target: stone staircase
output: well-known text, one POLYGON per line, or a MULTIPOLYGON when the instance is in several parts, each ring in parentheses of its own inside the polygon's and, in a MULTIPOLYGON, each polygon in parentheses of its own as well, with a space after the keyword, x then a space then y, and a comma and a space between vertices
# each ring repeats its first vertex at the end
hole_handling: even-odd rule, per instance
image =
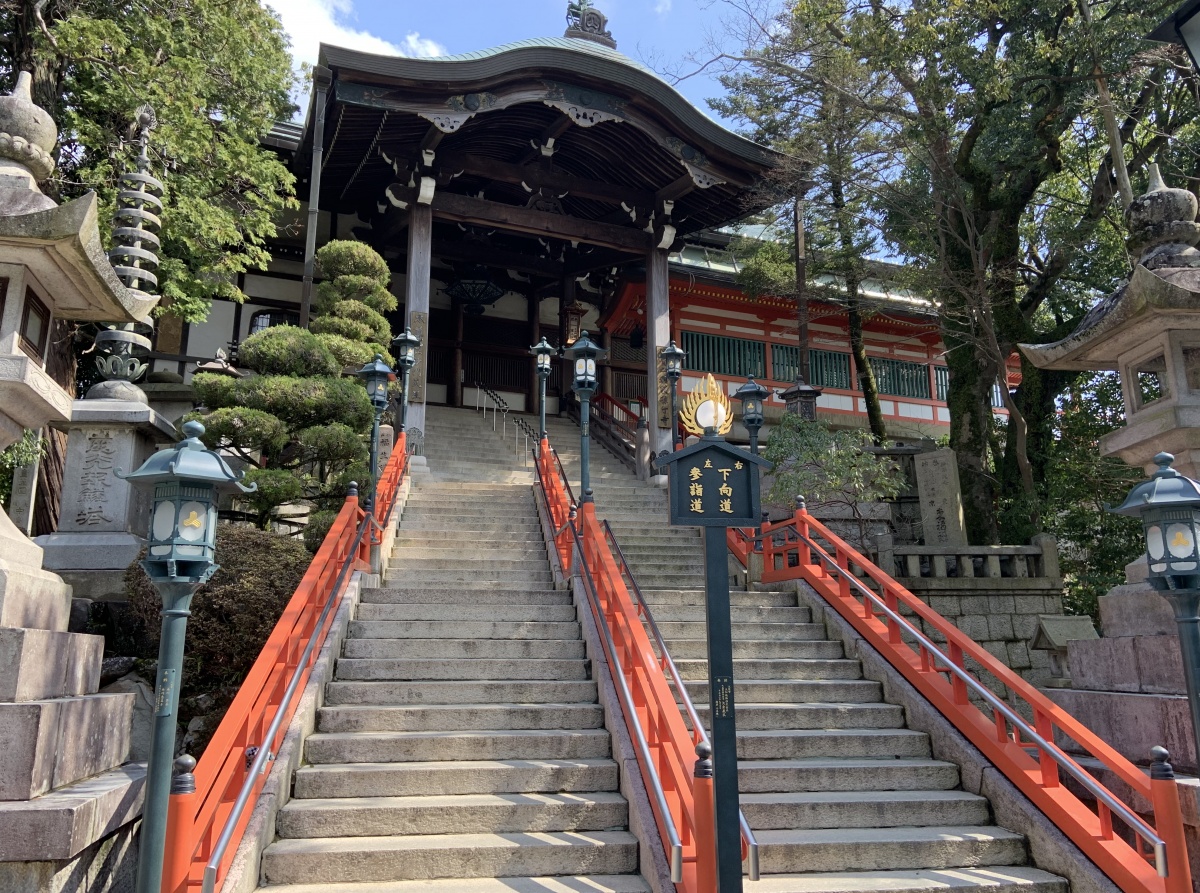
POLYGON ((644 893, 636 839, 628 830, 628 805, 618 791, 619 775, 570 593, 554 590, 530 484, 533 476, 476 413, 430 407, 424 448, 432 472, 417 483, 406 505, 384 587, 364 592, 305 753, 306 763, 295 774, 293 799, 278 814, 277 839, 264 853, 261 881, 269 889, 289 893, 441 891, 445 893, 569 893, 644 893))
MULTIPOLYGON (((832 641, 794 590, 732 592, 739 773, 742 808, 759 841, 763 880, 746 888, 765 893, 901 891, 972 887, 998 892, 1064 893, 1066 881, 1030 866, 1025 838, 992 822, 989 801, 960 789, 959 766, 932 758, 928 735, 906 728, 903 708, 884 702, 879 684, 864 679, 860 661, 847 659, 841 641, 832 641)), ((667 527, 666 492, 639 482, 617 460, 592 444, 592 472, 598 516, 609 519, 702 719, 708 715, 708 699, 702 541, 694 530, 667 527)), ((549 434, 574 482, 579 479, 578 427, 554 419, 549 434)))

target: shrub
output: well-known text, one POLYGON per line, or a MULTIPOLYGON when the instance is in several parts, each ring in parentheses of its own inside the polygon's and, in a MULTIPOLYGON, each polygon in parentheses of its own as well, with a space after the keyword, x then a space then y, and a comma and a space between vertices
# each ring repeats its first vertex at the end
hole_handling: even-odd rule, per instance
POLYGON ((394 367, 394 360, 388 350, 381 345, 372 343, 352 340, 336 334, 328 333, 322 333, 317 336, 325 347, 335 356, 341 368, 359 368, 371 361, 376 354, 380 355, 385 363, 394 367))
POLYGON ((349 319, 333 316, 321 316, 312 321, 312 331, 319 334, 335 334, 352 341, 367 342, 375 339, 370 327, 364 323, 349 319))
POLYGON ((216 408, 235 405, 235 390, 238 380, 229 376, 212 373, 198 373, 193 376, 192 384, 199 405, 210 408, 216 408))
POLYGON ((309 552, 315 554, 337 518, 338 512, 334 510, 321 510, 311 514, 308 522, 303 531, 304 544, 309 552))
POLYGON ((205 414, 195 412, 187 414, 182 421, 202 418, 206 430, 200 439, 211 449, 230 449, 247 458, 246 453, 259 450, 272 455, 277 454, 289 440, 288 429, 281 420, 266 412, 242 407, 224 407, 205 414))
MULTIPOLYGON (((217 531, 216 559, 221 568, 194 596, 187 631, 181 694, 180 735, 192 718, 182 706, 199 695, 211 695, 216 701, 208 711, 223 713, 257 657, 310 563, 311 555, 301 542, 249 528, 223 525, 217 531)), ((125 579, 131 612, 144 629, 145 652, 138 656, 150 659, 156 658, 161 621, 161 600, 137 561, 128 568, 125 579)))
POLYGON ((239 347, 239 363, 246 368, 262 375, 317 376, 332 376, 340 374, 341 367, 334 356, 315 334, 309 330, 287 325, 272 326, 247 338, 239 347))

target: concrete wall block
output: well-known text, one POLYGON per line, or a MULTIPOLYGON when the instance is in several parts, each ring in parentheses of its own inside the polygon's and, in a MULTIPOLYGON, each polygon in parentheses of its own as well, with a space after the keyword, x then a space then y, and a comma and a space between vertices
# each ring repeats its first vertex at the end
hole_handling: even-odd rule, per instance
POLYGON ((1015 598, 1011 595, 988 595, 988 612, 992 614, 1011 614, 1015 612, 1015 598))
POLYGON ((0 702, 28 701, 77 696, 94 692, 98 686, 104 644, 103 637, 45 630, 0 627, 0 702))
POLYGON ((1045 603, 1043 597, 1039 595, 1014 595, 1015 606, 1014 611, 1019 614, 1030 614, 1034 615, 1045 613, 1045 603))
POLYGON ((1043 650, 1038 650, 1030 649, 1029 652, 1031 664, 1033 668, 1041 670, 1050 670, 1050 662, 1049 653, 1043 650))
POLYGON ((1172 764, 1178 772, 1195 774, 1198 767, 1195 747, 1192 740, 1190 713, 1186 697, 1119 692, 1087 691, 1075 689, 1048 689, 1045 693, 1128 759, 1144 763, 1152 746, 1163 746, 1170 752, 1172 764))
POLYGON ((1134 692, 1139 691, 1139 675, 1133 637, 1075 640, 1068 642, 1068 666, 1073 688, 1094 691, 1119 691, 1134 692))
POLYGON ((135 888, 138 857, 138 833, 139 823, 135 822, 96 842, 70 859, 36 861, 0 862, 0 889, 6 893, 127 893, 135 888))
POLYGON ((956 624, 961 631, 977 642, 985 640, 989 637, 988 619, 986 615, 980 614, 972 614, 959 618, 956 624))
POLYGON ((1145 583, 1118 585, 1106 595, 1098 598, 1102 633, 1105 637, 1150 636, 1177 635, 1173 611, 1169 603, 1145 583))
POLYGON ((1015 637, 1012 620, 1012 615, 1005 613, 991 614, 988 618, 988 625, 990 637, 994 639, 1003 640, 1013 640, 1015 637))
POLYGON ((1038 619, 1036 615, 1018 614, 1013 614, 1012 619, 1014 637, 1018 640, 1025 642, 1031 641, 1036 634, 1038 626, 1038 619))
POLYGON ((985 595, 965 595, 960 597, 961 601, 962 612, 964 615, 977 614, 985 615, 991 610, 989 602, 989 596, 985 595))
POLYGON ((963 614, 962 603, 963 599, 959 596, 949 595, 944 595, 940 596, 929 596, 923 600, 934 610, 943 616, 949 618, 954 618, 963 614))
POLYGON ((1136 659, 1140 692, 1151 694, 1187 694, 1182 655, 1177 637, 1171 636, 1131 638, 1136 659))
POLYGON ((1009 667, 1018 671, 1031 669, 1032 665, 1030 658, 1030 652, 1027 646, 1024 642, 1007 642, 1007 658, 1006 662, 1009 667))
POLYGON ((0 555, 0 627, 34 628, 58 631, 64 631, 68 628, 72 593, 71 587, 56 575, 42 569, 11 564, 7 556, 0 555))

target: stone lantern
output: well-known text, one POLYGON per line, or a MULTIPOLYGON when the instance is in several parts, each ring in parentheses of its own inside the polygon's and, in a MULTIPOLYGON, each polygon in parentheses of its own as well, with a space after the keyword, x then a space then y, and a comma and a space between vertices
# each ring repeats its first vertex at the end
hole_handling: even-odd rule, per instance
MULTIPOLYGON (((140 806, 140 773, 120 766, 128 758, 134 694, 97 694, 103 650, 101 637, 67 632, 72 590, 59 576, 43 569, 43 552, 0 510, 0 695, 0 723, 8 747, 0 766, 0 889, 22 889, 34 862, 45 889, 58 888, 97 856, 90 848, 102 837, 120 834, 129 840, 140 806)), ((132 291, 121 282, 101 244, 97 197, 91 193, 59 207, 37 185, 51 175, 57 131, 52 119, 32 102, 30 74, 20 73, 13 95, 0 96, 0 449, 18 441, 24 430, 71 423, 74 397, 47 368, 57 319, 82 320, 122 325, 145 322, 158 299, 132 291)), ((110 457, 102 450, 95 473, 111 477, 110 457)), ((126 843, 113 840, 117 852, 126 843)))
MULTIPOLYGON (((1072 334, 1056 343, 1019 346, 1034 365, 1045 369, 1119 371, 1127 424, 1101 439, 1100 452, 1149 471, 1155 468, 1156 455, 1174 453, 1178 471, 1188 478, 1200 478, 1200 252, 1200 224, 1196 224, 1197 200, 1188 190, 1167 188, 1156 165, 1151 166, 1148 192, 1134 200, 1126 212, 1129 251, 1136 262, 1130 278, 1092 308, 1072 334)), ((1149 741, 1167 746, 1175 763, 1190 772, 1200 769, 1186 694, 1185 680, 1172 608, 1147 580, 1150 569, 1144 556, 1126 567, 1127 581, 1098 600, 1103 637, 1066 642, 1070 686, 1049 691, 1050 696, 1131 759, 1144 761, 1149 741)))

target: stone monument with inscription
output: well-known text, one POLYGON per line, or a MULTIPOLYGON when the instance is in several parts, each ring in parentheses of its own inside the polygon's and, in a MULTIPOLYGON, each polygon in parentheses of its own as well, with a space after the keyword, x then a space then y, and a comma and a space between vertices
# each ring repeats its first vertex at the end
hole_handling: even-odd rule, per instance
POLYGON ((961 490, 955 453, 950 448, 915 454, 914 462, 924 543, 928 546, 943 546, 954 547, 967 545, 961 490))
MULTIPOLYGON (((126 763, 134 698, 133 694, 97 694, 103 650, 101 637, 67 633, 72 587, 43 567, 43 551, 0 510, 0 747, 0 890, 18 893, 61 889, 68 882, 98 893, 129 888, 130 878, 122 872, 122 856, 133 844, 133 822, 140 813, 142 770, 126 763)), ((60 207, 38 187, 53 172, 57 129, 52 119, 31 101, 31 75, 21 72, 12 96, 0 96, 0 449, 17 441, 25 431, 72 423, 73 397, 46 369, 56 319, 128 323, 146 321, 157 299, 132 291, 120 281, 102 247, 98 223, 98 198, 91 193, 60 207)))

